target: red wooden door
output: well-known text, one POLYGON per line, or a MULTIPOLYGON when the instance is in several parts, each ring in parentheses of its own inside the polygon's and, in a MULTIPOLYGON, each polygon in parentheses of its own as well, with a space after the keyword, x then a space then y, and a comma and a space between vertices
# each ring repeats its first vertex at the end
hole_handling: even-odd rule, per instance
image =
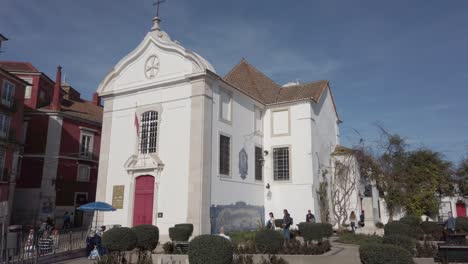
POLYGON ((133 225, 135 226, 143 224, 152 224, 153 212, 154 190, 154 176, 141 176, 136 179, 135 190, 134 204, 133 221, 133 225))
POLYGON ((457 203, 456 206, 457 217, 466 217, 466 207, 464 203, 457 203))

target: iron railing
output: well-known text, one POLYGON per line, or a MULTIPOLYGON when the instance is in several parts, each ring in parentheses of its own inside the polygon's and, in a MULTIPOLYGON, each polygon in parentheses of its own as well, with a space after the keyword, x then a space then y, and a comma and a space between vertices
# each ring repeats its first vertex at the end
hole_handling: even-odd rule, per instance
MULTIPOLYGON (((17 234, 15 241, 8 241, 5 238, 5 248, 1 250, 0 259, 0 264, 35 264, 40 262, 41 258, 45 258, 55 254, 67 252, 86 248, 86 238, 89 232, 89 228, 77 228, 79 229, 58 230, 47 232, 38 231, 33 233, 21 233, 17 234)), ((12 240, 12 236, 10 236, 10 240, 12 240)))

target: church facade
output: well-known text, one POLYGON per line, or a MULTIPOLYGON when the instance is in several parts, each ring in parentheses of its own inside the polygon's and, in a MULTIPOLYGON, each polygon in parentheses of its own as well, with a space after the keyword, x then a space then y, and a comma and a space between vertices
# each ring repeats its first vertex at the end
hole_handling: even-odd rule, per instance
POLYGON ((111 203, 118 211, 99 214, 99 222, 106 225, 118 224, 129 227, 140 224, 153 224, 159 226, 161 235, 167 235, 169 228, 179 223, 194 223, 194 234, 216 233, 222 225, 227 230, 255 229, 264 222, 269 212, 273 212, 276 218, 282 218, 283 209, 288 209, 295 223, 303 222, 309 209, 320 219, 318 187, 331 170, 333 151, 339 143, 339 119, 329 82, 323 81, 302 84, 292 83, 281 86, 243 59, 224 77, 219 76, 211 64, 199 55, 186 49, 160 29, 159 19, 155 17, 152 29, 135 49, 119 61, 100 83, 98 92, 103 101, 104 108, 98 182, 96 200, 111 203))

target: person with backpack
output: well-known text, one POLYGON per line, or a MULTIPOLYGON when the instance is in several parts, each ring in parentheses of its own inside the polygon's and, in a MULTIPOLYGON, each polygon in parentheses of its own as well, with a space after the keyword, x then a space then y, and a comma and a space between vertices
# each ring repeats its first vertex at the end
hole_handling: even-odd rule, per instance
POLYGON ((290 241, 290 228, 293 223, 293 219, 291 218, 289 213, 287 209, 284 209, 283 214, 284 212, 283 223, 283 235, 286 241, 290 241))

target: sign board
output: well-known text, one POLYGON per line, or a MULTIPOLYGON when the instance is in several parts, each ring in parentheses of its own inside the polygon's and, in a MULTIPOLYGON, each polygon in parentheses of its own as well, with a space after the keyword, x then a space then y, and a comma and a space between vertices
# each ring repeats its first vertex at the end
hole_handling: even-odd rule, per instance
POLYGON ((124 195, 124 185, 114 185, 113 187, 112 206, 117 209, 123 209, 124 195))

